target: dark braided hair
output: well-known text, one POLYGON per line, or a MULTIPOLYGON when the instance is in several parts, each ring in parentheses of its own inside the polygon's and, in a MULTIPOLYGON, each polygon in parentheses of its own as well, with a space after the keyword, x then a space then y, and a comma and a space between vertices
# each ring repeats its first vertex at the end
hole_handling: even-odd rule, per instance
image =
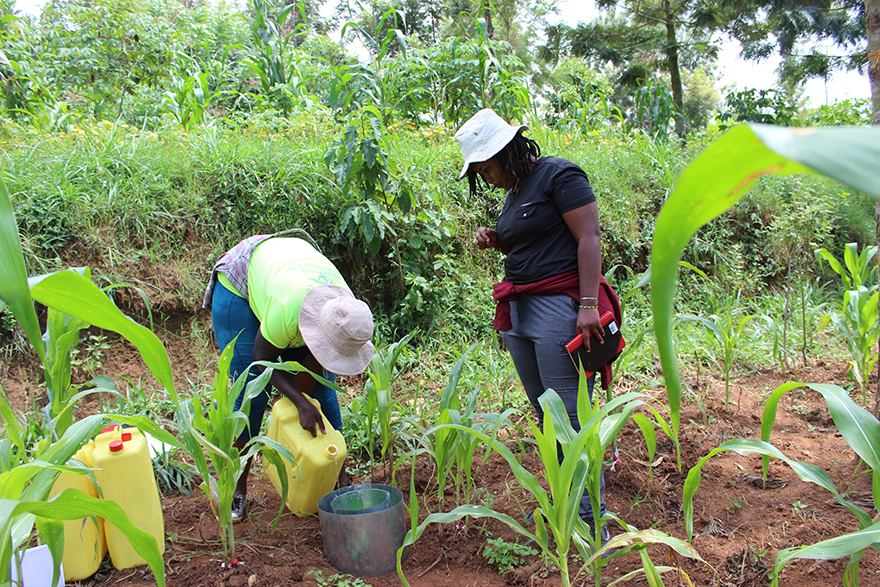
MULTIPOLYGON (((518 183, 522 182, 530 171, 533 159, 540 157, 541 151, 540 147, 534 139, 525 138, 520 130, 504 148, 492 157, 499 169, 503 172, 510 170, 518 183)), ((477 180, 480 176, 470 165, 467 172, 470 195, 476 196, 482 191, 482 187, 477 180)))

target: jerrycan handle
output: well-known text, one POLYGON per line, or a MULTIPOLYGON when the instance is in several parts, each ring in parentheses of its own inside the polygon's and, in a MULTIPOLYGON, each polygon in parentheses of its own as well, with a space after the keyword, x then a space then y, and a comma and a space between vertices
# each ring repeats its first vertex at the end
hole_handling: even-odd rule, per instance
POLYGON ((106 427, 101 430, 100 434, 111 433, 110 440, 118 440, 122 439, 122 426, 117 424, 113 424, 106 427))

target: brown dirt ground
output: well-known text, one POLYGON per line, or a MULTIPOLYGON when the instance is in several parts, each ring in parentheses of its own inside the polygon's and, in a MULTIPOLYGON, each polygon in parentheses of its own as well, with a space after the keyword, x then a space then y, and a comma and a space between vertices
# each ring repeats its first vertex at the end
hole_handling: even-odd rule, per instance
MULTIPOLYGON (((778 550, 813 543, 859 529, 855 518, 822 488, 800 481, 792 470, 781 462, 771 462, 768 488, 760 487, 761 459, 724 452, 707 463, 695 500, 694 546, 706 562, 671 558, 669 550, 655 545, 647 549, 656 565, 679 565, 696 587, 770 586, 769 573, 778 550)), ((794 380, 842 385, 846 380, 846 364, 817 362, 800 369, 798 374, 771 371, 738 375, 731 387, 731 411, 724 411, 724 382, 715 376, 686 377, 684 383, 705 407, 705 416, 695 401, 685 403, 682 416, 681 470, 677 466, 672 442, 660 439, 654 462, 650 463, 640 432, 631 422, 619 437, 621 462, 606 474, 608 508, 637 529, 654 528, 683 539, 687 538, 681 506, 683 482, 691 466, 727 438, 760 438, 761 398, 783 383, 794 380)), ((251 503, 247 520, 236 527, 236 543, 243 566, 222 570, 217 530, 203 495, 167 495, 163 499, 166 534, 166 581, 170 587, 228 587, 319 586, 313 571, 322 571, 325 579, 337 573, 324 557, 319 520, 298 518, 285 511, 276 529, 271 527, 281 500, 259 469, 251 474, 251 503)), ((558 572, 545 566, 537 556, 529 557, 524 567, 499 575, 481 554, 489 534, 513 542, 516 535, 499 521, 474 520, 459 527, 445 526, 442 538, 432 526, 412 548, 402 569, 412 587, 516 585, 556 587, 561 584, 558 572)), ((839 490, 872 511, 870 475, 837 431, 821 396, 809 390, 781 403, 772 442, 790 458, 815 464, 827 472, 839 490)), ((475 480, 483 502, 520 520, 535 504, 517 485, 506 463, 494 455, 475 480)), ((164 336, 179 381, 200 379, 213 367, 199 364, 217 355, 209 345, 194 345, 187 333, 196 321, 164 336)), ((846 560, 814 561, 792 561, 782 573, 781 586, 818 587, 841 584, 846 560)), ((3 361, 0 380, 15 407, 25 409, 37 370, 25 360, 3 361)), ((105 372, 151 385, 151 378, 135 352, 118 341, 103 362, 105 372)), ((87 587, 155 585, 155 580, 146 568, 117 571, 106 561, 94 577, 80 584, 87 587)), ((415 484, 420 496, 422 516, 438 509, 429 461, 417 466, 415 484)), ((604 585, 642 566, 638 554, 631 553, 611 561, 602 573, 604 585)), ((869 549, 860 566, 861 586, 880 586, 880 554, 869 549)), ((402 584, 396 573, 354 584, 388 587, 402 584)), ((395 480, 409 502, 410 471, 401 470, 395 480)), ((536 455, 527 451, 521 456, 530 470, 539 471, 536 455)), ((667 587, 689 584, 671 572, 664 577, 667 587)), ((79 416, 98 410, 97 399, 81 405, 79 416)), ((380 468, 375 469, 373 481, 389 483, 380 468)), ((662 399, 662 389, 647 390, 662 399)), ((579 585, 593 584, 592 579, 580 579, 579 585)), ((630 584, 646 584, 644 577, 630 584)), ((617 389, 628 387, 624 379, 617 389)))

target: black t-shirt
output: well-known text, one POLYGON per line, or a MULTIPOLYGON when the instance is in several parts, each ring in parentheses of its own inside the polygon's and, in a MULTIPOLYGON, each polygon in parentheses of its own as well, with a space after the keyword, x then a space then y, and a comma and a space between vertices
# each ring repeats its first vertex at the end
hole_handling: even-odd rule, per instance
POLYGON ((511 283, 519 285, 536 282, 548 277, 578 268, 577 243, 561 214, 596 201, 585 172, 577 165, 564 159, 553 157, 540 157, 518 192, 508 192, 502 211, 498 218, 497 233, 500 244, 510 250, 505 263, 505 276, 511 283))

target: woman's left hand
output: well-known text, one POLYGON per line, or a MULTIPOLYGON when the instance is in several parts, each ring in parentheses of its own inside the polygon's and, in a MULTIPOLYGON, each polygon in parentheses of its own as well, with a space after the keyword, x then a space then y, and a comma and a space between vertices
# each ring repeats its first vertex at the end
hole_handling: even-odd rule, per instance
POLYGON ((591 336, 595 336, 600 344, 604 344, 604 330, 601 324, 598 309, 593 308, 589 309, 579 309, 577 319, 577 331, 584 334, 585 351, 591 352, 590 344, 591 336))

